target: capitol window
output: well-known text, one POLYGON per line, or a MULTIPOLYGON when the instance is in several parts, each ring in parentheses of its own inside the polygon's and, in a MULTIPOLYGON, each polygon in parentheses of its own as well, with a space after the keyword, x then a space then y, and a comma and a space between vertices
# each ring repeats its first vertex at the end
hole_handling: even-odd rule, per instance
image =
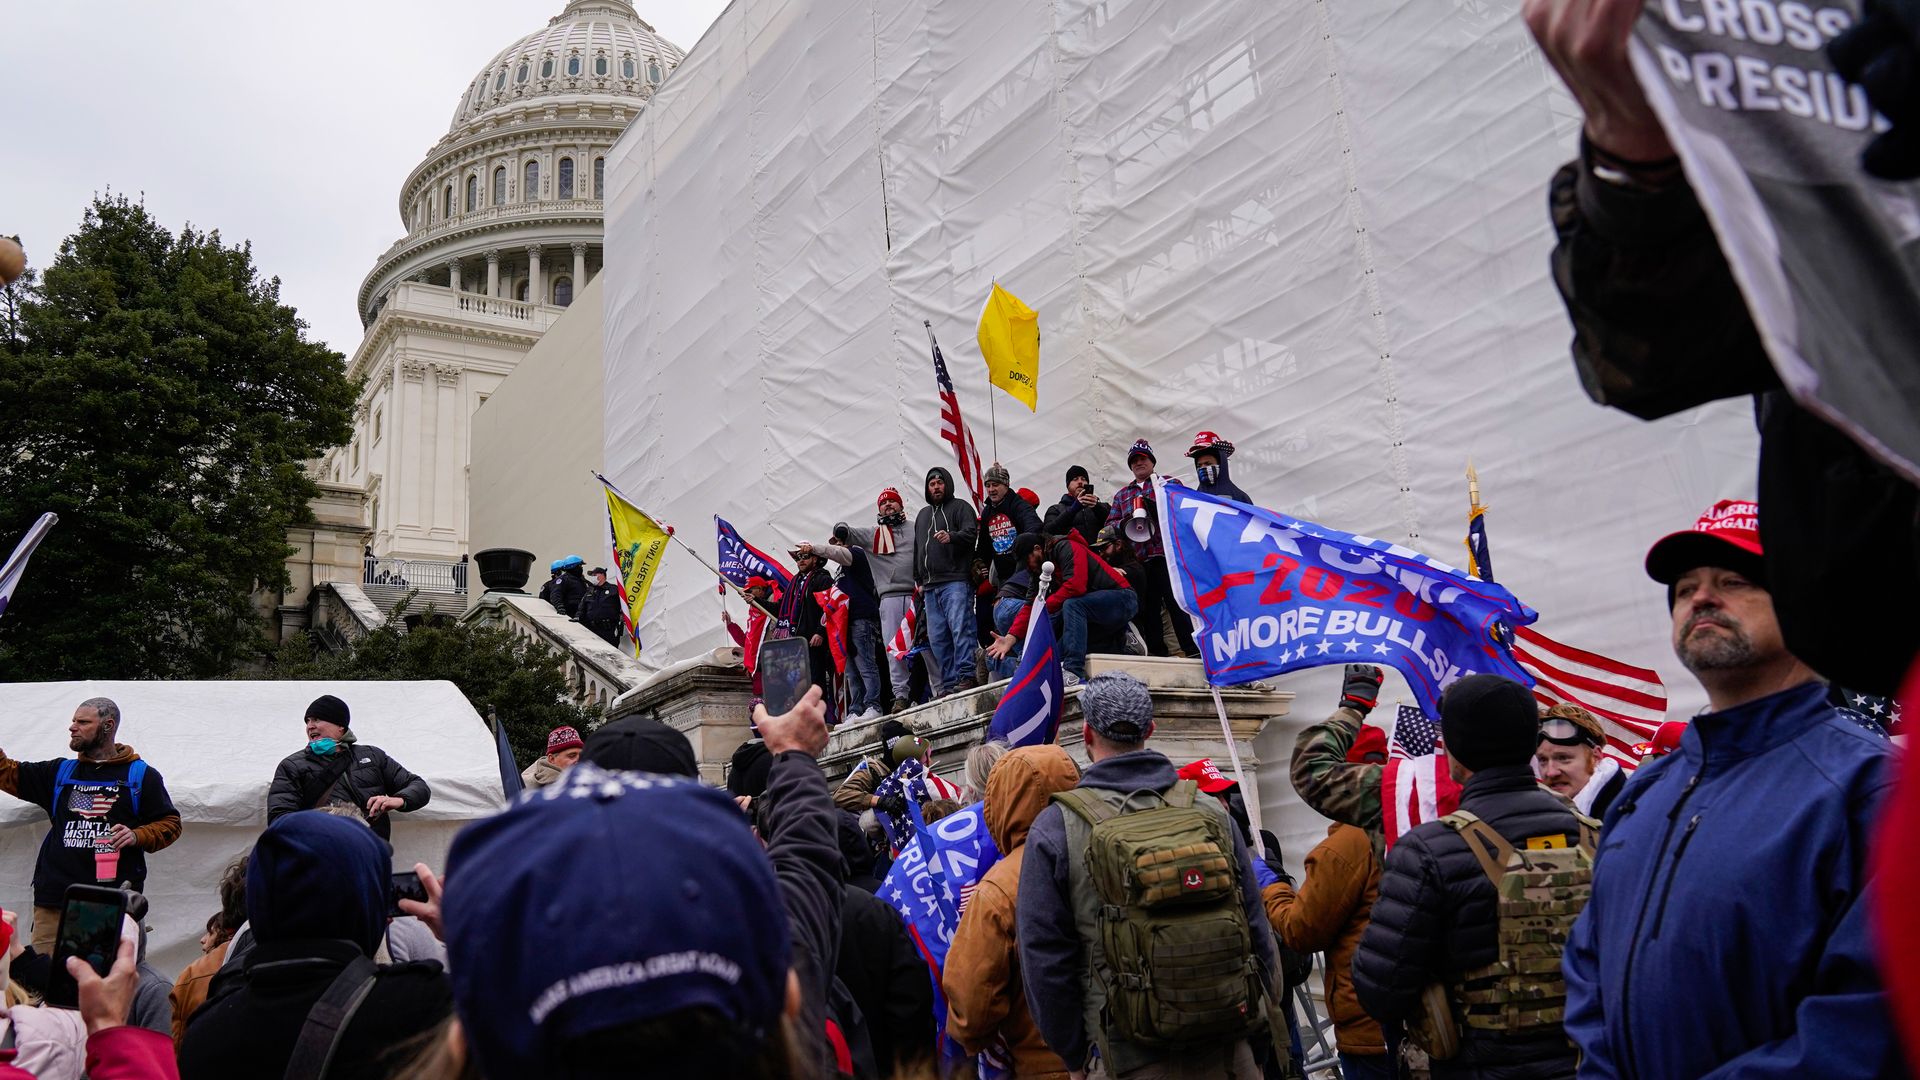
POLYGON ((450 218, 454 212, 454 187, 450 183, 445 186, 443 202, 442 216, 450 218))
POLYGON ((373 416, 373 431, 372 442, 377 444, 381 438, 382 428, 382 410, 375 408, 373 416))
POLYGON ((471 212, 478 208, 478 179, 476 175, 469 175, 466 180, 465 203, 465 210, 471 212))
POLYGON ((593 164, 593 199, 604 199, 604 158, 596 157, 593 164))
POLYGON ((504 89, 507 78, 507 70, 503 67, 499 72, 496 80, 495 87, 496 92, 504 89))
POLYGON ((524 174, 523 201, 529 202, 538 200, 539 182, 539 165, 537 161, 529 160, 525 165, 524 174))
POLYGON ((552 78, 554 68, 554 64, 553 59, 549 56, 543 60, 541 67, 540 76, 543 80, 552 78))
POLYGON ((558 163, 557 182, 558 187, 557 198, 562 199, 572 199, 574 195, 574 161, 569 157, 562 157, 558 163))
POLYGON ((563 276, 556 279, 553 286, 553 305, 563 307, 570 306, 573 295, 573 284, 570 276, 563 276))
POLYGON ((507 199, 507 172, 504 166, 497 166, 493 173, 492 204, 497 206, 506 204, 507 199))
POLYGON ((661 83, 663 77, 661 68, 657 61, 650 60, 648 66, 648 81, 655 84, 661 83))
POLYGON ((516 76, 516 84, 524 84, 529 78, 530 67, 528 63, 524 61, 519 65, 516 76))
POLYGON ((598 55, 595 59, 594 68, 595 74, 599 76, 604 76, 608 73, 609 67, 606 55, 598 55))
POLYGON ((636 67, 634 60, 630 57, 623 59, 622 70, 623 78, 630 80, 635 79, 636 67))
POLYGON ((576 54, 568 56, 566 71, 569 76, 578 76, 581 72, 581 58, 576 54))

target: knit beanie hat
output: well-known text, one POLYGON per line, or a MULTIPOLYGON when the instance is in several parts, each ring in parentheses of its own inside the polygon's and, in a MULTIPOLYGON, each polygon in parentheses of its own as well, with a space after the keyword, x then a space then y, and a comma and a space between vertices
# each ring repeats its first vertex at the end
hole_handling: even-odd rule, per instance
POLYGON ((305 713, 305 718, 315 719, 344 728, 350 726, 350 709, 343 700, 333 695, 322 695, 310 704, 305 713))
POLYGON ((879 495, 876 502, 876 507, 890 500, 904 505, 903 501, 897 489, 893 487, 889 487, 884 489, 879 495))
POLYGON ((562 726, 551 731, 548 737, 545 753, 549 758, 568 749, 582 748, 584 743, 577 730, 570 726, 562 726))
POLYGON ((763 740, 753 739, 743 743, 733 754, 727 771, 727 788, 730 794, 738 796, 758 797, 765 793, 773 757, 763 740))
POLYGON ((1145 685, 1127 673, 1109 672, 1087 679, 1081 686, 1081 708, 1086 722, 1103 737, 1118 743, 1133 744, 1143 742, 1151 730, 1153 706, 1151 696, 1145 685))
POLYGON ((1157 465, 1157 458, 1147 440, 1143 438, 1135 441, 1128 452, 1126 460, 1129 464, 1137 456, 1144 455, 1152 462, 1157 465))
POLYGON ((1539 713, 1531 692, 1518 682, 1494 674, 1477 674, 1464 677, 1448 687, 1441 700, 1441 725, 1447 754, 1467 768, 1475 770, 1506 765, 1525 765, 1532 759, 1537 739, 1539 713))
POLYGON ((1037 493, 1030 488, 1022 487, 1017 492, 1020 498, 1024 501, 1031 507, 1037 510, 1040 503, 1040 499, 1037 493))
POLYGON ((1070 485, 1075 478, 1090 480, 1090 475, 1087 469, 1082 466, 1076 464, 1067 469, 1065 482, 1070 485))
POLYGON ((986 469, 983 478, 983 483, 991 483, 1010 484, 1010 472, 997 462, 986 469))

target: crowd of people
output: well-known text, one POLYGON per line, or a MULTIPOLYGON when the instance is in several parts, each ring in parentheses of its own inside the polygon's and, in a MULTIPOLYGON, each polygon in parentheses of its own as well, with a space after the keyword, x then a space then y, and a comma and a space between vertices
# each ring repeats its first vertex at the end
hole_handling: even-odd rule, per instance
MULTIPOLYGON (((1078 465, 1047 509, 996 462, 979 513, 943 467, 928 470, 914 517, 896 488, 879 493, 876 522, 793 548, 794 583, 751 580, 748 626, 729 625, 750 661, 769 634, 806 638, 820 684, 778 716, 761 705, 719 788, 704 784, 687 736, 647 716, 553 734, 513 805, 460 831, 443 866, 393 873, 390 817, 426 804, 427 784, 352 733, 348 705, 328 694, 305 712, 307 745, 282 761, 266 793, 267 827, 208 897, 204 956, 171 981, 144 962, 144 883, 184 826, 159 770, 119 740, 120 708, 106 697, 80 702, 68 728, 73 757, 23 763, 0 753, 0 791, 45 810, 51 826, 36 863, 30 933, 0 912, 8 979, 0 1078, 473 1077, 1280 1077, 1300 1075, 1305 1059, 1289 993, 1317 955, 1343 1077, 1888 1077, 1906 1073, 1885 984, 1910 958, 1877 947, 1870 842, 1899 765, 1885 725, 1836 685, 1888 693, 1913 660, 1912 628, 1873 634, 1856 601, 1818 583, 1838 553, 1871 551, 1897 601, 1915 578, 1913 488, 1790 397, 1772 371, 1694 194, 1629 67, 1626 42, 1641 0, 1526 0, 1525 19, 1586 114, 1581 156, 1552 181, 1556 279, 1576 323, 1575 362, 1597 399, 1651 417, 1731 394, 1755 395, 1762 432, 1759 505, 1726 502, 1647 549, 1645 572, 1667 596, 1671 648, 1709 704, 1623 764, 1598 717, 1494 674, 1465 675, 1445 688, 1435 720, 1457 800, 1389 839, 1390 735, 1371 721, 1385 673, 1348 664, 1335 708, 1296 737, 1289 766, 1294 793, 1332 824, 1293 872, 1274 837, 1253 830, 1241 786, 1204 759, 1178 765, 1156 747, 1154 695, 1128 674, 1088 672, 1088 652, 1194 653, 1151 522, 1155 453, 1142 439, 1125 456, 1132 480, 1104 500, 1078 465), (948 762, 894 711, 1008 672, 1036 618, 1058 619, 1061 660, 1077 688, 1084 767, 1062 746, 981 744, 948 762), (975 805, 999 858, 957 903, 944 963, 884 893, 891 863, 927 858, 914 837, 975 805), (77 1009, 43 1004, 69 887, 108 884, 135 898, 109 970, 72 957, 77 1009), (835 788, 823 768, 833 696, 879 740, 835 788), (851 625, 836 662, 822 595, 839 586, 851 625), (1835 490, 1863 495, 1860 515, 1829 515, 1835 490), (1046 562, 1055 568, 1045 606, 1031 603, 1046 562)), ((607 637, 595 595, 577 558, 558 562, 542 597, 607 637)), ((1227 475, 1232 444, 1205 432, 1189 448, 1200 487, 1252 502, 1227 475)))

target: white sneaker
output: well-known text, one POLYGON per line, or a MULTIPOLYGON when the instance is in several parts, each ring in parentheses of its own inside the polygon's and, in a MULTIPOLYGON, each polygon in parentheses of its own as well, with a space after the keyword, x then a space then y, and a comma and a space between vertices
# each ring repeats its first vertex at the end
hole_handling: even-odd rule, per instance
POLYGON ((1083 680, 1077 675, 1072 672, 1063 669, 1062 673, 1063 679, 1063 688, 1069 688, 1081 684, 1083 680))
POLYGON ((880 718, 883 714, 876 705, 851 718, 853 721, 867 721, 880 718))

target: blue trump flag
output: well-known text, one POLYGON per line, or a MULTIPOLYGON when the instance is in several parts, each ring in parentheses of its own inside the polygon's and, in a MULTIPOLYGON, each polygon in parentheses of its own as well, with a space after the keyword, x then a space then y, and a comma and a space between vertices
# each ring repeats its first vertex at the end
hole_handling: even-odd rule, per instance
POLYGON ((1333 529, 1156 480, 1161 530, 1177 603, 1198 620, 1195 635, 1211 683, 1228 686, 1311 667, 1352 662, 1390 665, 1404 674, 1425 714, 1440 716, 1439 697, 1446 686, 1470 673, 1494 673, 1532 687, 1534 681, 1496 640, 1496 626, 1532 624, 1538 616, 1505 589, 1399 545, 1333 529))
POLYGON ((758 576, 775 581, 783 593, 791 586, 792 574, 775 559, 744 541, 730 523, 715 515, 718 561, 717 569, 722 577, 740 589, 746 589, 749 577, 758 576))
POLYGON ((933 1010, 936 1030, 942 1033, 942 1058, 951 1059, 963 1053, 944 1036, 948 1007, 941 984, 944 962, 964 908, 981 878, 1001 857, 987 829, 979 802, 969 805, 927 826, 915 801, 907 801, 915 838, 901 853, 886 876, 878 895, 900 912, 928 969, 934 992, 933 1010))
POLYGON ((1043 606, 1045 600, 1036 600, 1019 666, 997 705, 990 724, 989 739, 1006 741, 1012 748, 1053 743, 1063 710, 1064 687, 1062 670, 1050 620, 1043 606))

